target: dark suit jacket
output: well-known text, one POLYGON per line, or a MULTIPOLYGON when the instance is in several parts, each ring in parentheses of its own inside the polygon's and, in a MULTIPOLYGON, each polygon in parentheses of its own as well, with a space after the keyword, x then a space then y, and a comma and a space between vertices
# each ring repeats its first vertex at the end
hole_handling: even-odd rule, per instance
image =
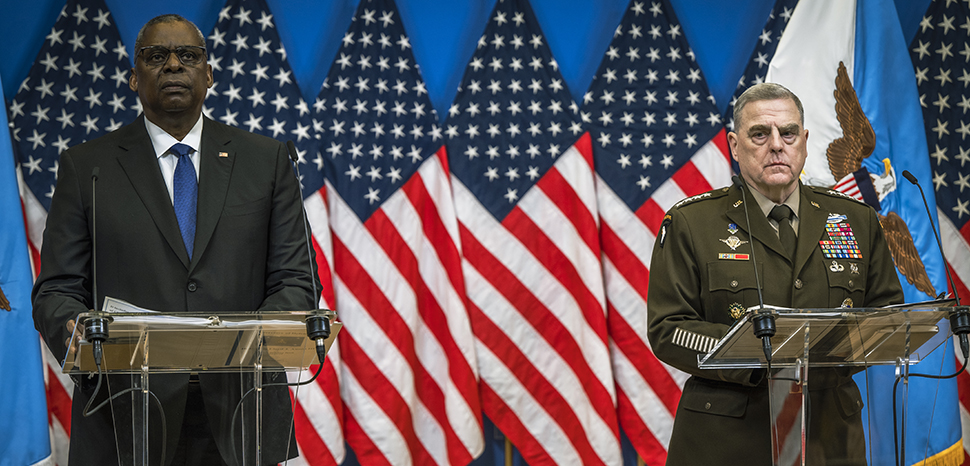
MULTIPOLYGON (((197 228, 193 257, 190 262, 142 115, 132 124, 92 141, 73 147, 60 156, 58 183, 52 201, 44 237, 40 273, 33 290, 34 323, 59 361, 66 355, 65 340, 70 336, 64 324, 86 310, 98 307, 104 296, 112 296, 146 308, 176 313, 176 311, 261 311, 315 309, 311 280, 317 279, 305 246, 301 196, 283 143, 205 119, 200 150, 197 228), (100 167, 97 187, 98 306, 92 301, 92 168, 100 167)), ((84 380, 74 391, 70 461, 72 465, 116 464, 110 410, 106 408, 87 419, 80 414, 93 391, 93 380, 84 380)), ((204 375, 200 379, 208 417, 223 456, 231 465, 234 454, 231 452, 230 421, 240 395, 239 375, 204 375)), ((264 394, 263 458, 268 464, 283 460, 287 437, 291 438, 291 408, 286 388, 272 389, 264 394)), ((150 387, 164 406, 167 427, 167 457, 171 458, 178 438, 186 395, 187 375, 152 375, 150 387)), ((119 417, 114 428, 123 444, 131 434, 121 414, 131 410, 126 396, 120 397, 113 410, 119 417)), ((159 461, 161 424, 152 424, 152 461, 159 461)), ((127 377, 110 377, 112 393, 130 385, 127 377)), ((267 375, 266 382, 286 382, 282 374, 267 375)))
MULTIPOLYGON (((653 251, 648 298, 648 336, 655 354, 665 362, 692 375, 685 386, 678 409, 669 448, 668 465, 715 464, 736 465, 771 464, 767 389, 762 370, 702 370, 697 367, 697 356, 707 351, 712 343, 724 336, 735 319, 731 314, 732 306, 744 309, 760 303, 751 261, 720 258, 719 253, 751 254, 753 247, 761 277, 765 304, 796 308, 835 308, 851 302, 854 307, 878 307, 902 302, 903 296, 889 249, 873 208, 829 189, 800 186, 799 229, 795 257, 789 258, 775 232, 749 192, 747 196, 751 226, 746 222, 741 190, 733 187, 715 190, 678 203, 667 214, 653 251), (828 239, 825 228, 830 214, 844 214, 859 244, 861 259, 834 259, 842 268, 832 268, 832 259, 825 258, 818 241, 828 239), (742 242, 733 250, 723 241, 733 236, 742 242)), ((835 457, 851 459, 847 464, 865 464, 861 419, 862 400, 848 368, 813 370, 810 377, 811 412, 810 439, 808 454, 825 456, 830 465, 835 457)))

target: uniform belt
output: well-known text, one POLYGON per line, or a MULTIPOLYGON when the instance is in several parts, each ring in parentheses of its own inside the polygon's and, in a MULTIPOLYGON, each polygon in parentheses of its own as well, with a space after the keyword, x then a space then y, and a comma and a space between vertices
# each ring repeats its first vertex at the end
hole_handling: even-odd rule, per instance
POLYGON ((199 374, 196 372, 190 372, 189 377, 189 383, 199 383, 199 374))

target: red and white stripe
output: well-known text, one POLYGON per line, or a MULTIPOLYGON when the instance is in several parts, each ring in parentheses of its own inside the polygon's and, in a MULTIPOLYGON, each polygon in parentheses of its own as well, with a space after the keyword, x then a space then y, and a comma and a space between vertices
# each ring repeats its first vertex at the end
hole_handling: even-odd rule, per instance
MULTIPOLYGON (((950 289, 951 294, 955 291, 961 298, 961 304, 966 305, 970 300, 970 292, 967 285, 970 281, 970 223, 965 223, 962 229, 958 229, 944 212, 938 211, 941 239, 956 290, 950 289)), ((970 374, 963 372, 957 379, 959 396, 960 416, 963 434, 962 436, 965 464, 970 464, 970 374)), ((957 368, 963 364, 963 358, 958 345, 954 344, 957 368)))
POLYGON ((597 211, 589 134, 585 134, 557 160, 551 169, 523 197, 501 223, 496 220, 457 177, 452 177, 461 233, 470 318, 475 335, 480 372, 483 410, 505 435, 513 442, 529 464, 617 464, 621 463, 619 435, 615 410, 616 398, 608 351, 604 292, 600 262, 597 211))
POLYGON ((431 158, 363 224, 331 185, 327 185, 333 241, 334 283, 339 315, 344 326, 338 339, 342 359, 340 369, 341 394, 344 406, 345 437, 362 464, 466 464, 484 450, 477 381, 477 366, 465 302, 457 224, 448 181, 444 148, 431 158))
MULTIPOLYGON (((312 384, 291 388, 293 402, 295 430, 300 457, 288 463, 293 465, 328 466, 342 463, 346 455, 343 428, 343 404, 340 398, 340 356, 339 345, 334 344, 329 351, 321 373, 312 384)), ((312 232, 312 243, 316 253, 316 261, 321 283, 319 306, 328 309, 336 309, 332 278, 332 243, 329 225, 326 192, 322 189, 304 199, 304 205, 312 232)), ((319 368, 314 364, 306 371, 288 374, 290 382, 309 379, 319 368)))
POLYGON ((724 130, 697 151, 688 162, 658 188, 652 197, 634 212, 602 181, 596 183, 601 225, 602 256, 609 316, 610 348, 618 401, 618 415, 621 426, 640 456, 648 464, 663 464, 666 460, 666 451, 682 389, 688 375, 660 361, 653 353, 647 340, 647 293, 650 263, 654 242, 665 212, 677 202, 687 197, 730 184, 731 168, 724 130))
POLYGON ((864 202, 863 196, 857 184, 854 173, 850 173, 837 182, 833 189, 855 198, 864 202))

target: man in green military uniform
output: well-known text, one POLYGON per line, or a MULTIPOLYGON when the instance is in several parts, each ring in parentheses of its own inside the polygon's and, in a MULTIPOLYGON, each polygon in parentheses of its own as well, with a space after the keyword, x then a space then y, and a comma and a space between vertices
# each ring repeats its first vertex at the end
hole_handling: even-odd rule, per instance
MULTIPOLYGON (((668 465, 728 464, 771 465, 770 415, 765 370, 702 370, 697 367, 697 356, 710 350, 746 308, 760 304, 752 261, 756 257, 765 304, 793 308, 877 307, 903 302, 903 295, 887 244, 874 209, 833 190, 805 186, 798 180, 807 156, 803 109, 797 97, 781 85, 766 83, 750 87, 736 102, 734 117, 736 131, 728 134, 733 157, 738 162, 745 185, 723 188, 683 200, 667 212, 653 250, 648 299, 648 338, 659 359, 692 375, 683 389, 668 450, 668 465), (852 246, 847 251, 833 251, 829 242, 836 239, 852 246), (745 198, 751 222, 745 221, 745 198)), ((866 464, 861 415, 862 399, 848 369, 814 370, 810 387, 809 464, 866 464)))

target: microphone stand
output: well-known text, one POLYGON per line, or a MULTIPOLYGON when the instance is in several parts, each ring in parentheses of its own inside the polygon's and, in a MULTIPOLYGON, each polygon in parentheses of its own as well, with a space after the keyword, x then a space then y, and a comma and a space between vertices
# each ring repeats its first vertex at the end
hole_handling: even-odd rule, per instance
MULTIPOLYGON (((751 243, 751 255, 759 301, 759 308, 752 319, 754 335, 762 340, 763 350, 768 367, 768 376, 770 377, 772 353, 772 348, 770 338, 776 334, 775 316, 772 311, 765 310, 762 288, 757 265, 756 253, 753 241, 751 243)), ((744 188, 745 182, 740 176, 734 175, 732 179, 733 184, 741 190, 742 194, 742 205, 744 206, 745 220, 750 231, 751 226, 749 214, 747 205, 746 192, 744 188)))

